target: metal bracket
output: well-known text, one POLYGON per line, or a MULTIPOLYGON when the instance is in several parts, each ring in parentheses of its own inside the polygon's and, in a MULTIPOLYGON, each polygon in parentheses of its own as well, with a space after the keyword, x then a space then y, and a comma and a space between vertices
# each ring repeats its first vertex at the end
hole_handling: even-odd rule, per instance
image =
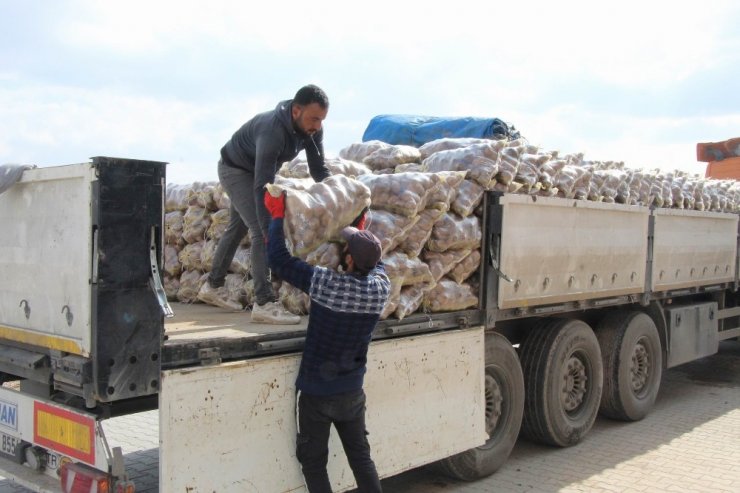
POLYGON ((167 300, 166 293, 162 284, 159 271, 156 252, 157 252, 155 237, 155 228, 152 226, 150 246, 150 264, 151 272, 150 285, 158 300, 160 306, 164 314, 168 318, 172 318, 174 313, 167 300))
POLYGON ((203 348, 198 350, 198 356, 201 362, 201 365, 206 366, 220 364, 222 360, 219 349, 217 348, 203 348))

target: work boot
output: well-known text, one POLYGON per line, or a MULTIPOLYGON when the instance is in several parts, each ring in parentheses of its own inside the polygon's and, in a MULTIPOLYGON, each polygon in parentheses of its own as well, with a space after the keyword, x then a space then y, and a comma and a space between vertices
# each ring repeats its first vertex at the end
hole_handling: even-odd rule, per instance
POLYGON ((251 321, 255 323, 276 324, 296 324, 300 323, 300 316, 293 314, 286 310, 280 302, 277 301, 273 302, 269 302, 262 305, 255 303, 252 310, 251 321))
POLYGON ((206 281, 201 287, 197 295, 197 299, 207 304, 233 311, 239 311, 243 310, 243 306, 239 303, 228 298, 227 290, 224 286, 217 288, 212 287, 209 282, 206 281))

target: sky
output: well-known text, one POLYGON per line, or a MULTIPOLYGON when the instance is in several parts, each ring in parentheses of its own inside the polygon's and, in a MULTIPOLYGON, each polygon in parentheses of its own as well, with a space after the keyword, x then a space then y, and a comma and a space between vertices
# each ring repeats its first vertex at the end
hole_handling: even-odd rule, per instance
POLYGON ((376 0, 372 2, 283 0, 268 2, 179 0, 175 1, 0 0, 0 162, 46 166, 87 162, 93 155, 167 161, 167 182, 217 181, 216 166, 220 148, 245 121, 289 98, 304 84, 318 84, 330 96, 330 110, 325 123, 325 148, 329 156, 360 140, 370 119, 379 114, 497 117, 515 126, 528 141, 548 151, 583 152, 586 159, 624 161, 627 167, 687 171, 703 174, 706 165, 696 162, 696 143, 726 140, 740 135, 740 1, 707 0, 703 2, 633 1, 483 1, 429 2, 376 0))

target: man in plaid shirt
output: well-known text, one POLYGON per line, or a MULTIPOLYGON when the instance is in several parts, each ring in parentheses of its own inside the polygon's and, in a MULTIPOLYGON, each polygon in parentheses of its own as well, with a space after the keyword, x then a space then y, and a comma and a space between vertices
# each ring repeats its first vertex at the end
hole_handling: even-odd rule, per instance
POLYGON ((306 338, 298 377, 296 382, 297 394, 296 415, 298 431, 296 452, 309 492, 316 493, 332 492, 327 472, 329 428, 334 424, 342 443, 360 492, 381 492, 381 487, 375 465, 371 458, 365 423, 365 394, 362 388, 371 336, 390 293, 390 282, 382 263, 380 242, 372 233, 364 229, 364 213, 356 222, 357 227, 347 227, 341 232, 346 244, 341 256, 345 272, 341 273, 326 268, 313 266, 291 255, 286 248, 283 227, 285 195, 276 198, 265 192, 265 204, 272 217, 269 229, 267 246, 269 266, 280 278, 307 293, 311 301, 306 338))

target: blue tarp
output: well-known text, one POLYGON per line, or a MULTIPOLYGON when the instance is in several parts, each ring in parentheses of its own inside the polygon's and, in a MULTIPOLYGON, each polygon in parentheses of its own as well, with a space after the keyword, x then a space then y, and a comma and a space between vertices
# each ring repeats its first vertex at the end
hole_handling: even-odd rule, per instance
POLYGON ((519 138, 519 133, 514 129, 498 118, 461 117, 438 117, 411 115, 378 115, 371 120, 363 135, 362 141, 378 140, 395 145, 409 145, 417 147, 434 140, 442 138, 519 138))

